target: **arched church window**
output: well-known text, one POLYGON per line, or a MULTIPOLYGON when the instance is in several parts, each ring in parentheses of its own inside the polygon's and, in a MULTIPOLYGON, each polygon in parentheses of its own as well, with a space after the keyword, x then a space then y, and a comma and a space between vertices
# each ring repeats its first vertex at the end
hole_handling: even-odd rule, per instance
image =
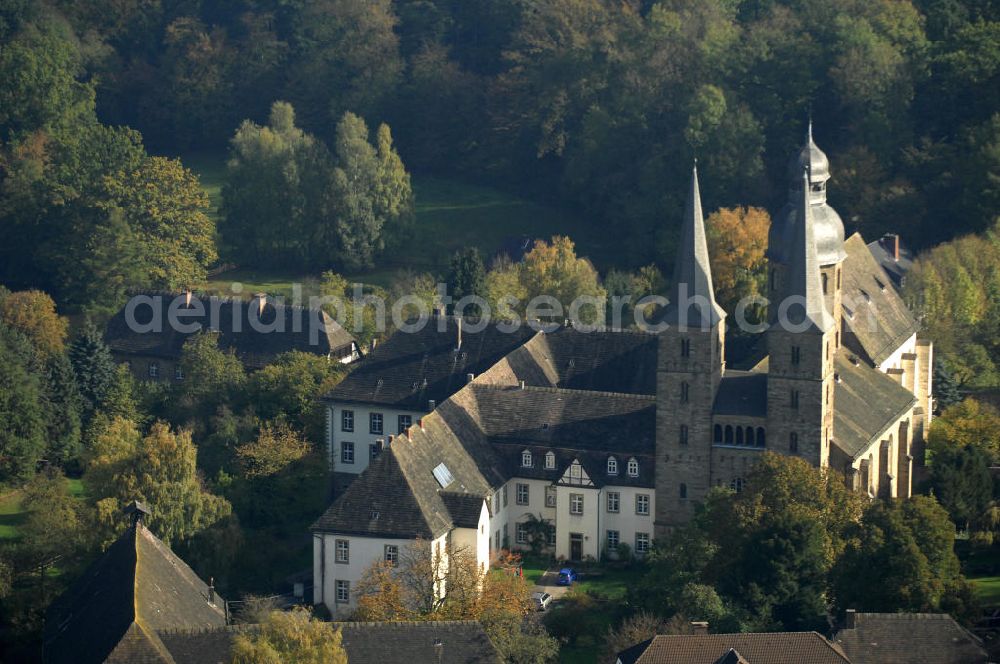
POLYGON ((727 444, 733 444, 733 427, 730 425, 726 425, 725 430, 725 437, 724 442, 727 444))
POLYGON ((754 435, 754 431, 753 427, 746 427, 745 439, 746 445, 751 446, 755 445, 754 435))
POLYGON ((762 427, 758 427, 757 432, 756 441, 757 447, 765 447, 766 443, 765 433, 765 429, 762 427))
POLYGON ((722 426, 717 423, 714 427, 714 434, 713 439, 715 443, 723 443, 723 433, 722 426))
POLYGON ((742 427, 736 427, 736 445, 744 445, 744 432, 742 427))
POLYGON ((797 433, 793 432, 789 436, 789 451, 792 453, 798 453, 798 437, 797 433))

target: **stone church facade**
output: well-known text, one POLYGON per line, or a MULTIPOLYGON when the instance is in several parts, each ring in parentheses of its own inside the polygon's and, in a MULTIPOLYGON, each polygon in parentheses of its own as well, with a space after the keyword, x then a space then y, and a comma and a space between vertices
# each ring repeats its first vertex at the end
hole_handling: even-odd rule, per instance
POLYGON ((922 440, 932 412, 932 345, 918 338, 918 324, 859 235, 845 239, 842 221, 825 200, 830 163, 810 137, 790 163, 788 203, 775 220, 768 240, 770 325, 755 338, 753 360, 731 368, 726 363, 726 314, 715 301, 697 173, 693 171, 669 301, 648 331, 522 330, 502 335, 494 328, 463 334, 461 321, 441 320, 420 335, 395 335, 370 354, 326 400, 330 456, 335 472, 350 482, 313 526, 315 599, 337 616, 349 615, 355 604, 354 588, 372 562, 397 559, 402 546, 416 545, 446 552, 461 547, 474 552, 479 565, 488 565, 502 548, 528 549, 528 525, 541 519, 551 527, 543 548, 560 560, 615 557, 626 543, 638 555, 692 517, 696 505, 717 485, 740 491, 750 469, 765 450, 795 456, 841 473, 849 486, 874 498, 909 497, 923 454, 922 440), (395 434, 377 438, 363 470, 342 468, 344 433, 336 433, 345 409, 389 411, 390 407, 413 411, 412 419, 395 434))

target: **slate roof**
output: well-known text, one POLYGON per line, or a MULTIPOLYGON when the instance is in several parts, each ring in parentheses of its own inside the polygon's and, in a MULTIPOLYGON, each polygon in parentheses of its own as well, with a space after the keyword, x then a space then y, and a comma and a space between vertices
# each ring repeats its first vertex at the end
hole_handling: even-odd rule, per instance
MULTIPOLYGON (((422 621, 418 622, 334 622, 334 626, 341 630, 342 644, 351 664, 418 664, 426 662, 433 664, 499 664, 500 660, 498 653, 479 623, 475 621, 422 621)), ((229 664, 232 660, 232 643, 237 634, 258 631, 257 625, 244 625, 207 630, 172 630, 159 635, 176 662, 186 664, 229 664)))
POLYGON ((553 332, 537 335, 499 361, 496 365, 484 373, 484 381, 515 385, 522 379, 529 386, 654 395, 656 387, 657 336, 644 332, 602 330, 585 332, 573 328, 563 327, 553 332))
POLYGON ((834 640, 845 652, 853 664, 972 664, 990 661, 979 640, 963 628, 950 615, 919 613, 859 613, 855 615, 854 628, 843 628, 836 633, 834 640))
POLYGON ((475 439, 466 434, 461 440, 438 410, 421 419, 422 426, 411 427, 409 436, 398 435, 375 461, 334 502, 312 526, 312 531, 406 539, 433 539, 460 524, 469 522, 472 501, 483 501, 491 489, 491 483, 479 469, 498 468, 500 462, 487 446, 477 451, 475 439), (454 480, 443 488, 435 478, 434 470, 443 462, 454 480), (482 455, 478 460, 470 449, 482 455))
POLYGON ((500 656, 480 624, 475 621, 432 621, 428 622, 340 623, 343 642, 350 664, 413 664, 419 662, 446 664, 500 664, 500 656))
POLYGON ((767 417, 767 373, 727 370, 721 378, 713 407, 713 414, 727 416, 767 417))
POLYGON ((880 439, 892 424, 916 404, 915 396, 884 373, 859 361, 856 367, 851 360, 849 351, 842 349, 835 356, 835 373, 841 381, 835 383, 833 437, 835 446, 853 460, 873 442, 880 439))
POLYGON ((512 332, 501 331, 496 325, 490 325, 479 332, 468 332, 468 323, 463 325, 461 346, 457 351, 458 325, 456 317, 431 317, 420 331, 410 332, 397 331, 359 362, 347 377, 323 398, 327 401, 377 404, 417 411, 426 411, 429 399, 440 403, 467 384, 467 373, 480 374, 537 333, 525 324, 512 332))
POLYGON ((897 289, 901 287, 903 279, 913 266, 913 253, 900 242, 899 259, 895 259, 893 246, 894 240, 889 234, 877 240, 872 242, 867 245, 876 261, 889 275, 897 289))
POLYGON ((335 501, 313 525, 313 531, 401 538, 436 538, 453 527, 476 527, 482 501, 511 477, 535 477, 557 481, 573 458, 578 459, 598 486, 606 482, 606 461, 608 454, 617 454, 622 472, 612 480, 615 485, 653 486, 655 441, 655 398, 651 396, 498 385, 473 381, 422 419, 404 435, 397 436, 381 455, 335 501), (435 480, 434 469, 443 462, 455 480, 444 488, 435 480), (528 446, 537 453, 533 468, 520 468, 520 452, 528 446), (624 465, 632 455, 641 463, 639 477, 628 477, 624 465), (555 469, 544 469, 544 452, 552 448, 559 458, 555 469))
POLYGON ((173 662, 155 632, 175 628, 214 627, 226 625, 221 597, 213 605, 208 602, 208 588, 188 566, 146 528, 140 524, 129 529, 105 551, 69 589, 52 604, 47 613, 43 641, 43 660, 48 663, 72 662, 82 664, 108 661, 151 662, 173 662))
POLYGON ((674 265, 674 270, 668 306, 663 311, 662 320, 671 325, 679 325, 692 328, 709 327, 724 319, 726 314, 716 302, 707 245, 696 164, 692 169, 690 188, 688 193, 674 265), (703 311, 701 303, 708 303, 703 311), (699 297, 698 304, 692 301, 699 297))
POLYGON ((170 293, 136 294, 134 316, 135 322, 145 325, 161 320, 160 331, 138 332, 131 329, 126 315, 127 305, 115 314, 106 325, 105 341, 113 352, 129 355, 149 356, 175 360, 180 358, 182 347, 189 337, 201 330, 215 329, 220 333, 219 346, 224 350, 232 349, 244 364, 251 368, 262 368, 283 352, 296 351, 339 357, 350 353, 355 345, 353 337, 324 312, 289 305, 277 306, 271 301, 266 302, 263 313, 257 316, 259 302, 192 295, 191 306, 185 306, 185 295, 170 293), (179 324, 196 326, 195 331, 181 332, 170 325, 170 307, 176 301, 179 324))
POLYGON ((889 277, 875 259, 859 234, 855 233, 844 244, 847 255, 842 267, 844 320, 850 333, 844 335, 844 344, 873 365, 878 365, 886 359, 920 328, 918 323, 893 286, 889 277))
POLYGON ((706 634, 680 635, 659 635, 621 652, 618 656, 622 664, 716 664, 721 661, 744 661, 750 664, 787 664, 791 662, 807 662, 811 664, 850 664, 849 660, 832 644, 817 632, 781 632, 774 633, 706 634), (742 659, 725 660, 734 649, 742 659))

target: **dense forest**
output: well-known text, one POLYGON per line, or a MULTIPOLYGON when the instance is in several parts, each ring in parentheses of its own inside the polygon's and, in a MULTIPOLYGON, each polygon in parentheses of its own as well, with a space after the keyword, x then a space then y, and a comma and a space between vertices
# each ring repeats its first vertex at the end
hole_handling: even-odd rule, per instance
MULTIPOLYGON (((317 158, 335 164, 346 113, 371 127, 391 126, 399 157, 413 172, 442 174, 500 185, 577 210, 581 220, 613 229, 626 245, 622 268, 632 268, 668 257, 691 157, 704 164, 706 208, 753 204, 773 209, 786 195, 785 165, 812 114, 817 139, 834 162, 833 202, 849 225, 872 239, 891 229, 917 249, 990 226, 1000 197, 1000 118, 995 114, 1000 86, 1000 10, 989 0, 772 1, 448 0, 205 0, 180 3, 12 0, 0 8, 0 72, 7 83, 0 92, 1 280, 12 286, 42 286, 64 301, 88 302, 107 295, 92 292, 95 281, 131 282, 128 275, 144 275, 144 250, 171 256, 168 272, 145 279, 165 288, 195 281, 238 234, 229 224, 217 249, 199 213, 207 209, 189 173, 170 157, 247 142, 243 121, 266 126, 275 100, 291 103, 297 130, 331 147, 317 158), (75 262, 64 261, 58 247, 87 247, 75 262), (137 232, 157 240, 143 249, 129 239, 137 232)), ((342 270, 352 252, 333 249, 308 262, 342 270)), ((373 247, 393 246, 379 237, 373 247)))

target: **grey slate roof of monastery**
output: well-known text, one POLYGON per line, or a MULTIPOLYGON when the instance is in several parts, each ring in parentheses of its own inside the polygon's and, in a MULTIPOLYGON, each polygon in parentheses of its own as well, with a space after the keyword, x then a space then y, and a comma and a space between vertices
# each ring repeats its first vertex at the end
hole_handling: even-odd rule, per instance
POLYGON ((973 664, 990 661, 979 640, 963 628, 948 614, 904 613, 858 613, 855 618, 854 629, 843 628, 835 634, 834 640, 845 652, 853 664, 973 664))
MULTIPOLYGON (((421 664, 425 662, 436 664, 499 664, 500 658, 494 646, 479 623, 475 621, 422 621, 418 622, 336 622, 332 624, 341 630, 342 644, 351 664, 421 664)), ((158 633, 160 638, 178 664, 229 664, 232 660, 232 646, 235 636, 241 633, 254 633, 260 628, 255 625, 242 625, 206 630, 172 630, 158 633)))
POLYGON ((522 379, 529 386, 563 388, 577 390, 604 391, 654 395, 656 388, 656 368, 657 338, 651 334, 639 332, 605 331, 583 332, 573 328, 563 327, 553 332, 537 335, 499 361, 496 366, 486 372, 486 381, 515 385, 522 379))
POLYGON ((213 604, 208 603, 208 587, 188 566, 146 528, 141 525, 129 529, 105 551, 69 589, 52 604, 47 613, 43 641, 43 660, 48 663, 71 662, 83 664, 102 661, 173 662, 155 632, 160 630, 184 627, 217 627, 226 624, 221 597, 213 604))
POLYGON ((324 312, 289 305, 277 306, 270 300, 266 301, 263 313, 258 316, 259 300, 247 301, 192 295, 190 307, 185 304, 185 294, 163 293, 135 295, 145 299, 134 310, 135 322, 149 324, 158 316, 160 331, 141 332, 130 328, 124 307, 111 318, 106 326, 105 341, 112 351, 123 354, 178 359, 185 341, 199 330, 216 329, 220 334, 219 345, 224 350, 232 349, 245 365, 258 369, 271 362, 279 354, 295 350, 315 354, 346 354, 353 348, 354 338, 324 312), (190 332, 181 332, 169 324, 170 306, 176 302, 179 322, 184 325, 197 324, 197 330, 190 332))
POLYGON ((849 351, 842 349, 835 356, 835 372, 841 381, 834 386, 834 413, 833 434, 834 444, 848 456, 853 459, 867 447, 872 440, 882 436, 893 423, 916 403, 914 395, 887 375, 861 362, 856 365, 851 361, 849 351))
POLYGON ((884 361, 907 339, 919 330, 919 325, 893 286, 888 276, 875 259, 860 235, 856 233, 845 241, 847 257, 842 265, 844 320, 851 334, 844 336, 844 343, 871 363, 877 365, 884 361))
POLYGON ((766 417, 767 399, 767 373, 727 370, 721 378, 713 407, 713 415, 766 417))
POLYGON ((447 664, 497 664, 501 661, 496 649, 480 624, 475 621, 424 621, 420 622, 341 623, 343 644, 351 664, 414 664, 420 662, 447 664))
POLYGON ((902 245, 901 241, 887 234, 878 240, 868 243, 868 247, 876 261, 888 274, 897 288, 901 287, 903 279, 913 266, 913 254, 909 249, 902 245), (895 241, 900 241, 898 261, 895 257, 895 241))
POLYGON ((813 664, 851 664, 835 645, 816 632, 777 632, 770 633, 658 635, 619 653, 619 660, 624 664, 716 664, 724 659, 734 649, 747 664, 787 664, 792 661, 813 664))
POLYGON ((484 497, 473 494, 442 492, 441 497, 456 527, 463 528, 477 528, 483 507, 484 497))
POLYGON ((652 486, 655 443, 655 398, 651 396, 484 384, 470 383, 411 428, 408 435, 398 435, 386 449, 313 524, 313 531, 406 538, 435 538, 453 527, 476 527, 480 508, 472 506, 511 477, 536 473, 555 482, 576 457, 599 486, 606 479, 605 464, 608 453, 620 454, 621 471, 614 484, 652 486), (527 447, 538 450, 538 462, 530 469, 519 468, 520 452, 527 447), (544 470, 542 457, 545 449, 555 449, 559 460, 556 469, 544 470), (435 478, 434 469, 443 463, 455 481, 442 487, 435 478), (640 462, 640 477, 630 479, 625 472, 625 464, 632 455, 640 462))
POLYGON ((701 203, 696 165, 692 173, 675 261, 673 279, 669 297, 670 303, 664 310, 662 320, 672 325, 684 324, 689 327, 710 326, 716 324, 725 317, 725 313, 715 299, 701 203), (700 304, 682 305, 685 299, 699 298, 708 305, 703 308, 700 304))
POLYGON ((810 201, 811 190, 809 172, 805 169, 801 174, 801 187, 798 193, 798 213, 800 220, 795 223, 793 238, 787 258, 789 266, 788 285, 786 296, 799 297, 803 299, 804 304, 794 304, 788 308, 788 322, 794 325, 808 323, 816 330, 824 332, 833 327, 834 321, 825 304, 820 275, 820 265, 816 244, 816 226, 814 216, 814 207, 810 201))
POLYGON ((463 326, 461 347, 457 351, 458 325, 456 318, 434 316, 421 330, 410 333, 397 331, 359 362, 347 377, 323 398, 328 401, 372 403, 419 411, 426 410, 429 399, 441 403, 467 383, 467 373, 479 374, 537 333, 525 324, 513 332, 505 332, 490 324, 480 332, 469 332, 467 323, 463 326))
POLYGON ((456 402, 465 406, 487 437, 494 443, 529 444, 608 452, 619 450, 654 453, 655 447, 655 398, 651 396, 531 387, 521 388, 473 383, 457 397, 456 402))

